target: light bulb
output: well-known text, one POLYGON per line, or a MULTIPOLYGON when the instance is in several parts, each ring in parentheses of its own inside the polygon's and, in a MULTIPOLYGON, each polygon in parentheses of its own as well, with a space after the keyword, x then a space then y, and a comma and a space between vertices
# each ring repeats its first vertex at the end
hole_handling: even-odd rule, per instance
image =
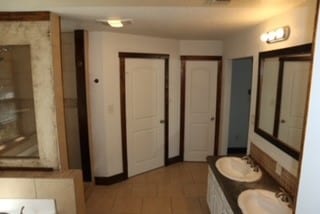
POLYGON ((284 28, 280 28, 275 31, 276 37, 276 39, 283 39, 285 35, 285 31, 284 28))
POLYGON ((266 42, 268 39, 268 33, 264 33, 260 36, 260 40, 264 42, 266 42))
POLYGON ((274 31, 272 31, 268 33, 268 41, 272 41, 276 39, 276 32, 274 31))

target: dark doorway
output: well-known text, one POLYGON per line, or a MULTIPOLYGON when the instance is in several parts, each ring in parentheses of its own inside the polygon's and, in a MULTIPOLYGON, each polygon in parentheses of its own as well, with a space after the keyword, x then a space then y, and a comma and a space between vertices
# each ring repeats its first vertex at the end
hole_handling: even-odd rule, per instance
POLYGON ((232 60, 232 74, 231 91, 230 114, 229 125, 228 148, 228 154, 246 154, 247 150, 248 136, 250 114, 251 92, 252 74, 253 58, 249 57, 250 58, 246 58, 236 59, 232 60))

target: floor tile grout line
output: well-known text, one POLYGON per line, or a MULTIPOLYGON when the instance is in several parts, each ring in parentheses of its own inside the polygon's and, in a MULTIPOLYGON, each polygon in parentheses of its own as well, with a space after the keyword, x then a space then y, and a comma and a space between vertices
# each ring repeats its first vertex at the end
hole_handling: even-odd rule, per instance
POLYGON ((168 171, 162 171, 151 174, 146 173, 145 177, 148 176, 148 179, 144 179, 138 178, 135 180, 128 180, 129 185, 127 183, 123 183, 119 185, 114 189, 112 201, 112 210, 116 205, 116 200, 120 200, 119 197, 121 197, 119 188, 125 187, 125 185, 128 185, 127 187, 132 193, 134 184, 138 184, 142 189, 142 195, 138 196, 142 199, 139 200, 140 206, 140 212, 143 212, 143 207, 145 202, 148 197, 151 197, 148 190, 144 190, 142 187, 148 183, 152 186, 153 191, 152 197, 159 198, 165 198, 169 199, 170 206, 170 212, 173 213, 175 209, 173 197, 180 198, 184 200, 188 198, 193 198, 197 201, 199 201, 195 203, 198 204, 198 209, 200 208, 201 213, 207 213, 202 203, 201 197, 205 197, 205 194, 202 194, 202 184, 206 186, 206 182, 201 182, 207 177, 207 173, 203 173, 203 168, 200 164, 200 167, 192 165, 181 165, 175 169, 171 169, 168 171), (164 194, 160 195, 160 189, 165 187, 165 185, 169 185, 165 191, 164 189, 164 194), (180 188, 175 188, 171 191, 170 185, 177 186, 175 185, 179 184, 180 188), (191 188, 191 192, 186 188, 190 185, 195 186, 194 188, 191 188), (181 175, 185 176, 183 180, 179 180, 181 175), (164 176, 159 178, 153 176, 164 176), (200 176, 199 179, 195 177, 200 176), (177 195, 177 189, 179 193, 177 195))

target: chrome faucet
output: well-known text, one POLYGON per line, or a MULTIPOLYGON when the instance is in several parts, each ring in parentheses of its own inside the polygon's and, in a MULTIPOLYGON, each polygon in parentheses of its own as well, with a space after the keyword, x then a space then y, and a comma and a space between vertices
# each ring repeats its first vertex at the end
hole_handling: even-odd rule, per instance
POLYGON ((245 155, 247 156, 244 156, 240 159, 245 160, 246 160, 246 163, 250 165, 251 168, 253 168, 253 171, 258 172, 260 170, 257 164, 255 164, 255 163, 251 158, 249 155, 245 155))
POLYGON ((20 214, 24 214, 24 208, 26 207, 22 206, 20 210, 20 214))
POLYGON ((279 187, 280 191, 275 193, 275 195, 276 197, 282 199, 280 200, 286 203, 288 203, 288 207, 293 208, 293 200, 289 193, 284 190, 284 189, 280 187, 280 189, 279 187))
POLYGON ((247 161, 245 162, 251 166, 252 166, 253 162, 250 156, 246 155, 247 156, 244 156, 240 159, 247 161))

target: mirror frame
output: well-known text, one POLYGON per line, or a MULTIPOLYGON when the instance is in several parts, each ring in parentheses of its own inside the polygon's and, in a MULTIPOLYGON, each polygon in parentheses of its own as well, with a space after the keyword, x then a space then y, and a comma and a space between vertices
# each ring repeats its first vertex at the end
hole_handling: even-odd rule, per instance
MULTIPOLYGON (((256 133, 275 146, 295 159, 299 160, 300 156, 300 152, 293 149, 278 139, 272 134, 268 133, 259 127, 259 123, 260 117, 259 113, 261 96, 261 85, 262 67, 261 69, 262 62, 265 58, 278 57, 283 57, 289 55, 306 54, 310 54, 312 59, 312 43, 308 43, 310 44, 306 44, 287 48, 268 51, 259 53, 259 58, 257 86, 256 102, 255 117, 255 124, 254 129, 255 133, 256 133)), ((280 104, 281 100, 278 98, 281 98, 282 78, 280 70, 281 70, 281 66, 279 66, 279 71, 277 83, 276 104, 274 123, 274 128, 276 121, 279 121, 279 115, 277 115, 277 111, 280 112, 280 104)), ((303 137, 305 130, 305 126, 303 128, 303 137)), ((310 85, 310 78, 308 83, 310 85)), ((308 89, 308 95, 309 93, 309 87, 308 89)), ((305 118, 303 123, 305 124, 305 118)))

